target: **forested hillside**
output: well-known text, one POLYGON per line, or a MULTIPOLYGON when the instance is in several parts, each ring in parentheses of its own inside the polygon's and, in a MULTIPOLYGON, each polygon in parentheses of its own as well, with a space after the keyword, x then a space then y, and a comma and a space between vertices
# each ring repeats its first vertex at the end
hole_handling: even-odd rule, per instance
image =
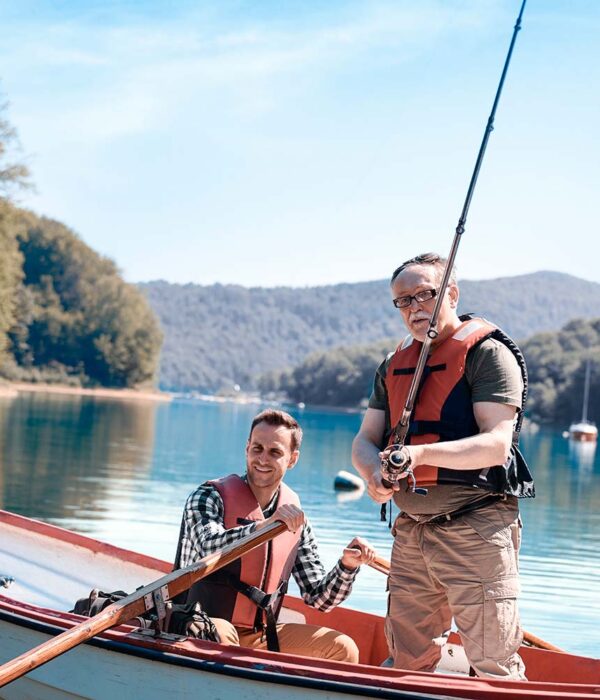
POLYGON ((590 420, 600 423, 600 317, 592 320, 572 320, 559 333, 538 333, 523 343, 522 348, 528 363, 531 394, 531 399, 528 405, 528 414, 536 420, 567 425, 572 420, 581 418, 586 359, 590 359, 591 375, 588 414, 590 420))
MULTIPOLYGON (((558 332, 537 333, 520 344, 528 365, 530 394, 526 414, 537 422, 560 423, 566 425, 572 420, 581 418, 583 387, 586 359, 591 359, 591 374, 589 419, 600 421, 600 317, 592 320, 573 320, 558 332)), ((372 388, 374 370, 390 350, 395 348, 395 340, 358 347, 343 347, 324 352, 313 353, 298 366, 287 371, 267 373, 260 382, 262 392, 285 393, 291 401, 334 406, 357 406, 368 397, 372 388)))
POLYGON ((4 297, 1 302, 0 333, 3 349, 0 375, 13 380, 48 381, 89 386, 131 387, 151 384, 155 381, 162 336, 157 320, 146 300, 136 287, 122 280, 113 262, 97 254, 61 223, 10 207, 5 204, 0 211, 5 213, 0 225, 4 248, 9 254, 0 267, 0 293, 4 297))
MULTIPOLYGON (((159 281, 140 285, 160 319, 165 335, 160 374, 161 386, 166 389, 216 391, 238 384, 244 389, 257 388, 259 376, 271 371, 296 367, 311 353, 341 346, 356 346, 386 339, 397 339, 405 333, 398 313, 391 304, 387 281, 379 281, 308 288, 246 288, 234 285, 177 285, 159 281)), ((537 332, 557 330, 571 319, 594 317, 600 308, 600 284, 553 272, 539 272, 534 274, 484 281, 461 281, 460 312, 472 311, 493 320, 515 338, 521 340, 537 332)))

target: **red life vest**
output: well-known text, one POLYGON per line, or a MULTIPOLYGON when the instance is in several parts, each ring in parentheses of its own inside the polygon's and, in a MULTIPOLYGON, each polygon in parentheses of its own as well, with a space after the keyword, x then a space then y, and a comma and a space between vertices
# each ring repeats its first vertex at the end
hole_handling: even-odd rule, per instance
MULTIPOLYGON (((288 530, 267 543, 252 550, 239 559, 196 584, 190 592, 209 616, 227 619, 236 627, 255 628, 262 626, 263 610, 258 608, 256 603, 239 590, 239 586, 260 589, 258 593, 273 594, 281 589, 281 595, 275 604, 275 618, 279 611, 294 563, 301 534, 299 529, 295 534, 288 530)), ((220 493, 224 506, 224 527, 229 529, 265 519, 262 510, 250 488, 242 478, 234 474, 209 482, 220 493)), ((276 508, 286 504, 301 506, 297 493, 281 482, 276 508)))
MULTIPOLYGON (((472 349, 486 339, 493 336, 504 342, 514 352, 511 341, 494 325, 481 318, 471 318, 463 322, 453 334, 438 345, 427 360, 407 435, 407 444, 426 444, 469 437, 480 432, 474 416, 470 388, 464 376, 467 356, 472 349)), ((479 469, 459 470, 420 464, 415 468, 414 475, 419 486, 429 486, 439 484, 459 484, 483 488, 497 492, 524 496, 521 474, 517 477, 517 467, 513 449, 508 464, 479 469)), ((422 345, 410 336, 397 348, 388 365, 385 382, 387 392, 391 426, 397 425, 403 410, 422 345)), ((387 444, 393 444, 393 431, 387 444)), ((531 480, 529 473, 522 481, 531 480)))

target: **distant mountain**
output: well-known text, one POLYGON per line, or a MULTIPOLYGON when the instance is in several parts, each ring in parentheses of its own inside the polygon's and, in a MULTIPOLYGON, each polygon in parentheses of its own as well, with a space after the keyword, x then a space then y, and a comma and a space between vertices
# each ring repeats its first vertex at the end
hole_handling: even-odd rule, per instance
MULTIPOLYGON (((298 365, 310 352, 345 345, 358 345, 392 337, 399 338, 406 333, 398 313, 391 304, 387 280, 302 288, 247 288, 235 285, 181 285, 158 281, 139 284, 160 320, 165 335, 160 370, 160 384, 163 389, 217 391, 238 384, 244 389, 254 389, 259 376, 265 372, 298 365)), ((476 312, 497 323, 518 341, 538 332, 558 330, 571 319, 596 317, 600 308, 600 284, 583 280, 566 274, 545 271, 526 275, 482 281, 460 281, 460 312, 476 312)))

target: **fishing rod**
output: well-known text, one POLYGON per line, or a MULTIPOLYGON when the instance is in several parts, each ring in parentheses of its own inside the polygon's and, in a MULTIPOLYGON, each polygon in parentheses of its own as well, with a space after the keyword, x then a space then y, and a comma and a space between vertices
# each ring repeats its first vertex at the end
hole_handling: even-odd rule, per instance
MULTIPOLYGON (((437 322, 461 239, 465 229, 467 217, 489 139, 494 127, 494 119, 506 77, 517 35, 521 28, 521 22, 526 0, 523 0, 514 28, 510 44, 493 104, 485 129, 483 138, 476 161, 461 214, 458 221, 451 249, 446 262, 439 290, 426 335, 419 356, 406 401, 400 418, 393 431, 394 442, 390 454, 382 460, 382 471, 386 474, 381 483, 387 488, 391 488, 393 484, 398 481, 403 473, 407 473, 413 493, 426 496, 428 490, 417 487, 409 456, 403 450, 416 397, 432 342, 438 337, 437 322)), ((385 502, 381 509, 382 520, 385 520, 385 502)))

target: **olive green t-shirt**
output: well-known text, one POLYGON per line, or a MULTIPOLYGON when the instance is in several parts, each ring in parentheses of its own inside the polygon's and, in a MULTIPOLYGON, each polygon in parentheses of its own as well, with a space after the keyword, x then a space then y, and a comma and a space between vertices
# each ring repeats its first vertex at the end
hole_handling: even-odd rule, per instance
MULTIPOLYGON (((483 342, 469 353, 465 368, 465 377, 471 389, 473 403, 482 402, 502 403, 520 408, 522 403, 523 382, 520 368, 512 352, 500 341, 490 338, 483 342)), ((451 512, 467 504, 487 496, 490 492, 474 487, 455 485, 439 485, 428 487, 428 495, 422 496, 411 492, 407 478, 401 481, 401 490, 394 495, 394 501, 401 510, 414 517, 423 516, 428 517, 451 512)), ((377 369, 374 384, 374 388, 368 404, 370 408, 386 411, 386 436, 392 427, 389 423, 389 416, 385 378, 393 353, 390 353, 377 369)))

